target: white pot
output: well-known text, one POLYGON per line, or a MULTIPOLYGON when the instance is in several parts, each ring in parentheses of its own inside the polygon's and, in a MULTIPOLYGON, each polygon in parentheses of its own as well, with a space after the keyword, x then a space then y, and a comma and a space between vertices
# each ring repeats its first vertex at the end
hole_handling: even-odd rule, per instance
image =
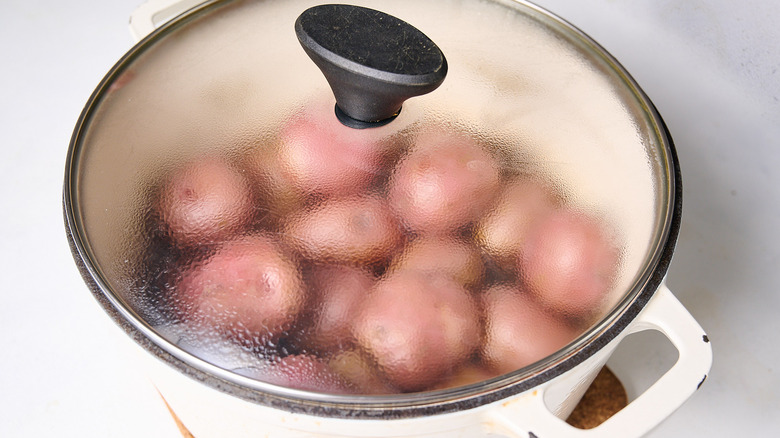
MULTIPOLYGON (((483 385, 429 393, 401 399, 374 397, 313 396, 309 393, 266 385, 228 372, 177 349, 109 290, 113 289, 104 272, 94 263, 93 242, 88 242, 80 225, 80 209, 72 203, 77 189, 70 174, 66 175, 65 206, 68 234, 76 260, 86 281, 106 310, 144 350, 141 357, 153 381, 173 411, 196 438, 257 436, 284 437, 564 437, 591 436, 624 438, 643 435, 668 416, 696 391, 706 378, 712 359, 711 347, 705 333, 666 287, 664 281, 679 229, 681 209, 680 175, 670 138, 664 133, 669 149, 671 166, 667 169, 674 183, 666 194, 669 212, 659 245, 652 258, 653 265, 644 267, 634 285, 635 293, 569 347, 519 372, 486 381, 483 385), (563 420, 569 415, 599 371, 627 335, 647 330, 658 331, 670 340, 679 353, 679 359, 666 374, 625 408, 594 430, 581 430, 570 426, 563 420)), ((199 4, 199 0, 152 0, 142 5, 131 17, 131 29, 137 39, 143 39, 168 20, 199 4)), ((75 140, 90 117, 88 106, 76 130, 75 140)), ((75 139, 69 159, 69 173, 74 162, 75 139)), ((653 107, 644 110, 661 121, 653 107)), ((103 85, 115 79, 113 71, 103 85)))

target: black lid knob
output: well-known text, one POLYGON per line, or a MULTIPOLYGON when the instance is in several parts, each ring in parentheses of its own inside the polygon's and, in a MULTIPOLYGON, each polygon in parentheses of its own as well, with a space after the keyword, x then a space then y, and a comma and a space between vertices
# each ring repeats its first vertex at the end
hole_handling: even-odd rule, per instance
POLYGON ((332 4, 312 7, 301 14, 295 24, 296 34, 305 51, 321 70, 331 86, 336 99, 336 114, 344 125, 356 128, 364 128, 383 125, 396 118, 405 99, 433 91, 441 84, 447 74, 447 61, 438 46, 420 31, 402 20, 378 11, 357 6, 332 4))

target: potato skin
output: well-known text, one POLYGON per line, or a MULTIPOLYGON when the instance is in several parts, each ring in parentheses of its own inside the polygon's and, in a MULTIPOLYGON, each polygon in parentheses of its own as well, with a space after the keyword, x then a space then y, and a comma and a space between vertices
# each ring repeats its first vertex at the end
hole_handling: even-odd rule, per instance
POLYGON ((390 179, 388 197, 392 209, 408 229, 419 234, 448 234, 478 218, 491 203, 499 187, 500 171, 498 163, 483 147, 464 135, 436 131, 421 135, 414 146, 397 164, 390 179))
POLYGON ((352 336, 354 317, 363 302, 376 281, 373 275, 364 270, 357 267, 341 265, 324 265, 314 267, 309 284, 312 297, 311 324, 307 329, 307 337, 315 350, 322 351, 331 351, 345 348, 353 344, 352 336))
POLYGON ((447 275, 466 287, 474 287, 484 280, 485 268, 479 251, 476 246, 457 238, 439 237, 420 237, 407 244, 403 251, 393 261, 389 269, 392 272, 406 269, 447 275))
POLYGON ((321 262, 348 263, 367 265, 388 259, 402 241, 402 232, 385 202, 379 198, 368 195, 333 199, 293 216, 285 226, 283 233, 285 239, 305 257, 321 262))
POLYGON ((344 380, 349 383, 350 387, 354 388, 356 394, 362 394, 369 395, 373 394, 380 395, 394 394, 400 392, 381 377, 376 366, 365 353, 358 349, 346 349, 336 354, 328 360, 328 365, 344 380))
POLYGON ((604 224, 582 213, 569 209, 558 209, 543 220, 532 232, 523 246, 519 260, 519 266, 522 281, 534 297, 547 308, 556 313, 577 320, 588 319, 602 310, 616 276, 620 259, 619 250, 614 240, 607 231, 604 224))
POLYGON ((274 359, 261 369, 254 370, 247 376, 265 382, 288 388, 324 393, 339 394, 353 394, 356 390, 326 363, 314 356, 305 354, 299 354, 274 359))
POLYGON ((255 207, 249 181, 240 170, 217 158, 207 158, 194 161, 176 170, 164 184, 160 192, 157 208, 163 227, 176 245, 182 246, 209 245, 229 238, 251 222, 255 207))
POLYGON ((497 376, 495 372, 482 364, 476 364, 468 362, 456 370, 444 380, 433 386, 428 390, 440 390, 465 386, 482 382, 497 376))
POLYGON ((480 340, 479 310, 475 299, 459 284, 446 276, 408 270, 394 273, 382 280, 374 287, 356 319, 355 336, 361 346, 372 354, 380 369, 390 382, 403 391, 410 392, 424 390, 444 378, 467 359, 478 347, 480 340))
POLYGON ((482 297, 482 301, 486 319, 485 338, 482 348, 482 357, 486 364, 499 375, 511 372, 538 361, 555 352, 575 339, 581 332, 569 326, 560 319, 545 311, 530 295, 527 291, 509 285, 498 285, 487 290, 482 297))
POLYGON ((227 242, 209 258, 188 268, 173 291, 175 303, 183 320, 220 332, 225 336, 248 342, 265 341, 284 330, 292 323, 304 306, 305 294, 303 283, 295 263, 282 249, 279 244, 266 235, 259 234, 227 242))
POLYGON ((514 180, 503 188, 495 203, 491 207, 487 215, 480 220, 477 229, 477 238, 480 245, 494 259, 506 267, 515 268, 516 259, 526 240, 532 232, 534 226, 552 213, 559 203, 555 198, 552 191, 539 182, 528 179, 514 180))
POLYGON ((281 176, 302 193, 329 196, 343 196, 365 192, 368 187, 386 174, 385 161, 387 137, 393 133, 392 127, 380 128, 373 130, 358 130, 347 127, 340 123, 334 114, 332 103, 323 101, 310 106, 306 111, 293 118, 282 130, 280 146, 276 163, 281 176))

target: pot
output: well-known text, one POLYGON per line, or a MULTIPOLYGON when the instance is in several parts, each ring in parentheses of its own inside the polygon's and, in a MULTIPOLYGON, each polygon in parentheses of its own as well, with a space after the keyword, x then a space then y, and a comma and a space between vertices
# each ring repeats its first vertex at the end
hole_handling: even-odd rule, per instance
MULTIPOLYGON (((682 184, 672 139, 652 103, 618 62, 582 32, 545 10, 526 2, 360 2, 361 6, 314 6, 310 1, 235 1, 149 1, 132 14, 130 27, 141 41, 116 64, 94 91, 76 126, 68 154, 64 192, 66 228, 76 262, 98 302, 144 351, 141 357, 160 392, 193 436, 425 436, 640 436, 671 414, 705 381, 712 360, 707 335, 663 284, 680 227, 682 184), (592 432, 574 429, 563 421, 625 336, 645 330, 662 332, 678 349, 679 361, 648 390, 592 432), (337 334, 322 338, 326 287, 317 279, 334 270, 369 279, 356 313, 330 318, 337 334), (371 385, 360 385, 333 370, 343 352, 351 353, 351 367, 370 368, 371 385), (408 39, 401 52, 416 62, 375 64, 377 48, 400 40, 408 39), (262 282, 264 306, 248 305, 254 292, 229 293, 242 275, 262 282), (523 344, 521 340, 538 322, 504 336, 526 309, 534 309, 530 321, 555 320, 523 344), (334 136, 351 149, 299 150, 313 134, 334 136), (567 327, 564 341, 518 360, 519 344, 537 348, 558 327, 567 327), (458 190, 416 183, 439 165, 438 182, 451 177, 458 190), (476 248, 475 264, 464 264, 452 242, 476 248), (570 233, 578 236, 557 259, 545 255, 570 233), (409 253, 432 240, 445 243, 445 251, 409 253), (480 370, 463 382, 446 383, 470 364, 480 370), (380 329, 400 336, 400 344, 387 344, 373 335, 380 329), (459 317, 451 318, 424 311, 431 301, 459 317), (456 199, 442 211, 419 210, 449 197, 456 199), (389 310, 417 316, 397 325, 389 310), (404 332, 419 321, 432 321, 432 329, 404 332), (338 21, 346 16, 364 22, 356 30, 338 21), (393 355, 417 344, 426 354, 393 355), (363 234, 331 239, 354 225, 363 234), (515 221, 517 211, 532 211, 527 222, 515 221), (420 200, 418 195, 434 188, 437 195, 420 200), (384 29, 368 35, 366 22, 384 29), (530 198, 516 211, 510 202, 530 198), (425 366, 406 366, 410 356, 425 366), (436 144, 420 155, 420 144, 436 144)), ((343 299, 335 311, 353 306, 343 299)))

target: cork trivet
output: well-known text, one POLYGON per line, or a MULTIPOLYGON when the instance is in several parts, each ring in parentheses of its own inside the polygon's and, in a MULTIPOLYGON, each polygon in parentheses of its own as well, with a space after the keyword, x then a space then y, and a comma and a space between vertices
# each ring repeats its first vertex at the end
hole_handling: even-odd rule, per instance
MULTIPOLYGON (((593 382, 567 420, 570 425, 582 429, 591 429, 601 424, 621 409, 627 405, 627 397, 624 387, 617 378, 607 367, 603 367, 597 375, 593 382)), ((165 404, 184 438, 194 438, 170 407, 165 399, 163 398, 165 404)))
POLYGON ((607 367, 603 367, 598 374, 586 392, 581 400, 567 420, 570 425, 582 429, 590 429, 599 425, 626 406, 628 402, 626 392, 622 384, 618 379, 607 367))

